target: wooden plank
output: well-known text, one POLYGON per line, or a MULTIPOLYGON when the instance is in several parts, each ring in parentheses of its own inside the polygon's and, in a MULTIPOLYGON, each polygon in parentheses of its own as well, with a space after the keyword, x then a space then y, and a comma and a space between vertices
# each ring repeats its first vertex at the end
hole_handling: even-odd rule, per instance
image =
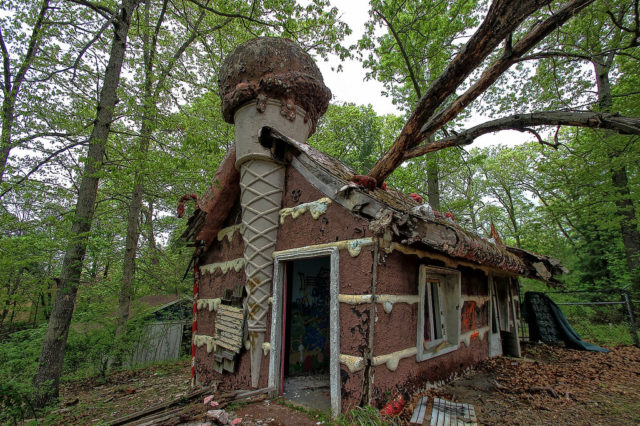
POLYGON ((230 332, 223 330, 217 330, 216 333, 216 338, 222 338, 233 341, 237 340, 241 341, 242 339, 242 334, 241 334, 230 332))
POLYGON ((242 340, 241 336, 237 336, 223 332, 219 333, 216 339, 217 343, 219 341, 223 341, 229 343, 229 344, 240 345, 242 344, 242 340))
POLYGON ((237 345, 220 340, 220 341, 217 342, 218 345, 235 352, 238 352, 240 348, 237 345))
POLYGON ((238 328, 233 327, 229 327, 228 325, 216 323, 215 328, 216 326, 216 330, 220 330, 237 335, 242 336, 242 330, 238 328))
POLYGON ((218 309, 218 315, 216 316, 226 316, 242 320, 244 319, 244 314, 242 309, 231 307, 233 306, 225 305, 220 305, 218 309))
POLYGON ((186 397, 184 396, 175 399, 164 403, 154 405, 148 408, 126 416, 121 417, 109 423, 111 426, 117 426, 132 422, 151 415, 160 411, 191 400, 197 397, 204 395, 205 393, 214 392, 214 387, 206 387, 190 393, 186 397))
POLYGON ((414 410, 412 417, 409 424, 417 424, 421 425, 423 423, 426 412, 427 407, 428 397, 426 396, 419 399, 414 410))

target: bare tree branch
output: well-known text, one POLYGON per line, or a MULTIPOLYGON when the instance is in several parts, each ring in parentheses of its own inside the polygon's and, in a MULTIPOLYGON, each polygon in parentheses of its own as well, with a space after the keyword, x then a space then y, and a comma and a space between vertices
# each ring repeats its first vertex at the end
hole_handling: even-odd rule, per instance
POLYGON ((103 17, 108 20, 112 20, 115 15, 116 17, 116 12, 112 10, 106 6, 102 4, 98 4, 90 1, 84 0, 69 0, 70 2, 78 4, 89 8, 103 17))
POLYGON ((275 25, 269 23, 258 19, 253 18, 253 17, 235 13, 228 13, 220 11, 200 2, 201 1, 195 0, 187 0, 203 9, 220 16, 231 18, 235 18, 252 22, 260 24, 266 26, 270 27, 275 28, 275 25))
POLYGON ((524 114, 517 114, 490 121, 468 129, 458 134, 430 143, 425 144, 408 151, 403 158, 405 160, 421 156, 427 153, 450 147, 469 145, 477 138, 485 134, 505 130, 511 130, 526 131, 534 133, 540 142, 552 146, 556 145, 543 141, 539 134, 529 127, 533 126, 550 125, 595 128, 611 130, 621 134, 640 135, 640 118, 622 116, 614 114, 600 113, 585 111, 581 112, 563 111, 552 111, 524 114))
POLYGON ((525 18, 549 2, 545 0, 531 1, 520 0, 516 1, 494 0, 483 22, 467 43, 453 59, 446 68, 432 83, 420 100, 398 137, 390 148, 368 173, 372 177, 381 183, 402 161, 406 151, 414 147, 422 141, 421 127, 431 118, 434 113, 457 88, 486 58, 511 33, 516 29, 525 18))
POLYGON ((11 186, 0 193, 0 198, 2 198, 8 193, 25 181, 33 174, 39 170, 42 166, 48 163, 59 155, 73 148, 79 146, 84 145, 88 142, 84 139, 83 141, 74 143, 63 147, 55 151, 51 152, 48 156, 41 160, 28 171, 30 172, 27 173, 17 181, 11 184, 11 186))
POLYGON ((402 56, 408 71, 415 90, 416 94, 418 98, 422 97, 420 86, 414 72, 413 67, 399 36, 391 22, 377 9, 374 9, 373 12, 379 16, 385 23, 391 32, 394 38, 402 56))
POLYGON ((421 128, 422 136, 421 142, 445 124, 454 118, 463 109, 467 106, 488 88, 512 65, 525 53, 534 47, 555 29, 560 26, 592 2, 594 0, 572 0, 556 13, 535 27, 521 38, 513 47, 511 55, 502 57, 483 72, 479 80, 462 95, 448 107, 430 120, 421 128))

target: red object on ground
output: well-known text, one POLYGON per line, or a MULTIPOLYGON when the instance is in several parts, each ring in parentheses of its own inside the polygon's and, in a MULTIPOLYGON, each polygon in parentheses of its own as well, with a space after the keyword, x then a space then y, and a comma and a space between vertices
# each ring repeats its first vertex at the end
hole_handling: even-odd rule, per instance
POLYGON ((406 401, 402 395, 400 395, 385 405, 379 412, 383 415, 390 416, 394 416, 399 414, 402 410, 406 404, 406 401))
POLYGON ((387 186, 386 182, 383 182, 381 185, 381 189, 384 190, 388 189, 387 188, 387 186))
POLYGON ((377 183, 376 179, 366 175, 354 175, 352 179, 352 182, 365 187, 365 188, 373 191, 377 187, 377 183))
POLYGON ((410 196, 419 203, 422 203, 423 201, 422 197, 419 195, 415 193, 411 193, 410 196))
POLYGON ((449 218, 454 221, 455 221, 455 219, 454 215, 450 212, 446 212, 445 215, 445 217, 449 218))

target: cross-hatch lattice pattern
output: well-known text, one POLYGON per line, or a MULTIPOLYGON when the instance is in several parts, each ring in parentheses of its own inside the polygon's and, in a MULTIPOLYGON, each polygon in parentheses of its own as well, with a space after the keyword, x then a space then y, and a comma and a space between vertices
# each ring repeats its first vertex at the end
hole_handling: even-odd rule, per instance
POLYGON ((261 160, 252 160, 243 164, 241 168, 241 200, 243 223, 246 229, 243 235, 244 245, 245 271, 247 278, 246 288, 248 296, 247 304, 248 310, 248 331, 266 331, 266 318, 268 307, 268 299, 271 293, 272 269, 273 262, 272 255, 276 244, 279 216, 282 199, 282 187, 284 183, 284 167, 275 163, 261 160))

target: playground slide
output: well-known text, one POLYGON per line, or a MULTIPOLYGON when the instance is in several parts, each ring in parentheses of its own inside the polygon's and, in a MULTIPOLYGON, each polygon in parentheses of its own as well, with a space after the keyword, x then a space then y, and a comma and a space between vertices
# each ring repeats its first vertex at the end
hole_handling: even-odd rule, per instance
POLYGON ((531 342, 541 341, 545 343, 552 343, 563 342, 569 347, 574 349, 604 352, 609 352, 609 350, 587 342, 583 341, 571 326, 560 309, 546 294, 538 292, 526 292, 522 309, 522 313, 529 326, 529 334, 531 342))

